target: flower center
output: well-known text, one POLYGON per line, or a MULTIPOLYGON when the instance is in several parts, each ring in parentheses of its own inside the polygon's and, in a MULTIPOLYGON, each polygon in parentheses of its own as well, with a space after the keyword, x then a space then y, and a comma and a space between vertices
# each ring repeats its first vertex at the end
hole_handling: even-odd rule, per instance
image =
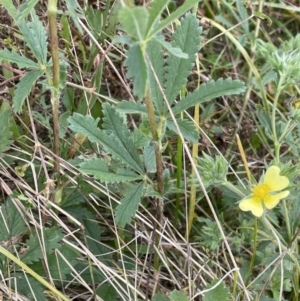
POLYGON ((258 184, 253 190, 253 196, 256 198, 260 198, 258 199, 263 200, 267 198, 270 194, 271 189, 270 188, 267 184, 261 183, 262 184, 258 184))

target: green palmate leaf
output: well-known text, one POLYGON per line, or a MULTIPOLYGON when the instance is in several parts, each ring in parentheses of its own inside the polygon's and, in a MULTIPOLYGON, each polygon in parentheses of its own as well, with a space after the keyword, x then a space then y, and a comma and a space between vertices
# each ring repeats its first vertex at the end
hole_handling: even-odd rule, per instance
MULTIPOLYGON (((205 293, 204 300, 205 301, 217 301, 215 300, 229 301, 230 299, 230 294, 229 290, 225 285, 223 281, 221 281, 219 285, 218 285, 213 289, 205 293)), ((218 279, 214 279, 207 287, 207 289, 211 288, 217 284, 219 280, 218 279)))
MULTIPOLYGON (((111 260, 112 256, 109 252, 109 249, 102 244, 104 243, 101 243, 101 229, 98 222, 94 220, 95 218, 96 217, 91 214, 87 215, 85 215, 81 222, 84 226, 85 230, 85 234, 87 238, 87 241, 89 249, 93 254, 99 258, 101 257, 101 262, 104 262, 104 259, 111 260)), ((82 218, 82 210, 80 214, 82 218)))
MULTIPOLYGON (((58 250, 47 256, 47 261, 49 269, 49 273, 53 279, 59 279, 64 280, 71 271, 73 266, 78 262, 77 259, 78 255, 72 248, 67 245, 62 245, 58 250), (61 252, 62 256, 58 253, 61 252), (61 257, 64 256, 65 260, 61 257)), ((46 276, 45 273, 45 269, 43 263, 40 261, 36 262, 29 266, 32 269, 37 273, 42 276, 46 276)))
POLYGON ((91 142, 95 142, 100 144, 104 147, 114 156, 120 159, 124 163, 141 174, 144 174, 143 166, 137 154, 137 151, 131 144, 125 145, 113 134, 108 135, 99 129, 97 126, 99 119, 95 119, 90 116, 84 116, 75 112, 73 116, 68 118, 70 125, 69 127, 74 131, 86 135, 91 142), (129 146, 129 148, 126 147, 129 146))
POLYGON ((123 113, 130 114, 147 114, 147 110, 145 105, 139 102, 131 101, 121 101, 123 102, 118 103, 116 107, 118 111, 123 113))
POLYGON ((245 91, 245 84, 238 80, 233 80, 230 78, 224 80, 219 78, 215 83, 215 81, 211 81, 206 84, 203 84, 200 88, 195 90, 177 103, 172 110, 174 115, 176 115, 185 110, 191 107, 204 102, 209 101, 217 97, 228 95, 234 95, 239 94, 245 91))
POLYGON ((157 22, 158 22, 163 11, 167 6, 170 1, 171 0, 153 0, 150 5, 150 7, 148 10, 149 15, 147 27, 147 35, 151 33, 152 30, 155 26, 157 22))
POLYGON ((16 236, 24 232, 26 229, 25 223, 17 208, 15 206, 11 200, 12 199, 7 199, 6 203, 0 207, 1 214, 0 215, 0 242, 6 242, 10 240, 11 238, 16 236))
POLYGON ((169 297, 171 301, 189 301, 190 299, 184 291, 173 290, 170 294, 169 297))
POLYGON ((29 275, 25 275, 24 273, 19 273, 19 272, 11 276, 14 276, 15 280, 11 282, 12 288, 17 291, 19 295, 23 295, 30 300, 34 301, 38 300, 41 301, 45 301, 47 300, 46 296, 44 292, 44 287, 35 279, 29 275))
POLYGON ((156 36, 151 39, 156 41, 166 50, 172 55, 176 57, 186 59, 190 57, 180 49, 182 48, 177 47, 173 47, 172 44, 164 40, 164 37, 160 35, 161 36, 156 36))
POLYGON ((20 20, 24 20, 32 10, 33 13, 33 9, 38 2, 40 0, 28 0, 26 1, 20 5, 20 9, 19 10, 16 17, 16 20, 17 24, 20 20))
POLYGON ((134 161, 138 163, 141 168, 143 166, 138 153, 137 154, 132 136, 132 134, 128 129, 125 117, 125 115, 121 115, 116 109, 115 107, 110 105, 107 103, 103 105, 103 112, 104 116, 103 121, 103 129, 105 130, 106 134, 110 134, 110 136, 114 136, 123 146, 131 156, 134 161))
POLYGON ((3 5, 13 19, 15 19, 16 15, 17 15, 17 11, 15 6, 12 0, 1 0, 0 3, 1 4, 3 5))
POLYGON ((52 227, 54 228, 48 228, 43 231, 43 238, 44 244, 45 245, 41 246, 41 233, 39 233, 39 237, 37 234, 33 235, 30 235, 30 239, 26 241, 28 248, 25 253, 21 256, 21 260, 25 263, 27 264, 31 264, 33 262, 38 261, 43 258, 45 254, 43 250, 45 250, 47 255, 51 254, 55 248, 59 248, 60 246, 59 242, 63 239, 63 235, 60 229, 58 228, 52 227))
POLYGON ((140 44, 133 44, 127 52, 127 58, 124 63, 124 66, 128 67, 128 70, 126 75, 128 79, 132 78, 134 79, 133 86, 133 92, 140 100, 144 97, 146 89, 147 77, 147 69, 144 55, 140 44))
MULTIPOLYGON (((190 142, 197 143, 198 143, 199 138, 199 134, 196 129, 195 124, 191 121, 189 120, 177 119, 177 123, 180 130, 180 131, 185 139, 190 142)), ((167 127, 173 131, 177 133, 179 133, 178 132, 177 128, 172 120, 168 120, 167 123, 167 127)))
POLYGON ((144 40, 146 34, 148 17, 148 13, 147 9, 141 6, 138 6, 130 7, 127 6, 120 10, 119 15, 119 19, 123 26, 127 34, 133 37, 135 40, 142 41, 144 40))
POLYGON ((12 137, 12 133, 10 129, 11 125, 10 119, 11 117, 11 112, 10 110, 6 110, 4 111, 0 110, 0 155, 4 152, 9 149, 9 147, 12 142, 13 141, 9 139, 12 137))
POLYGON ((105 259, 109 260, 112 258, 112 254, 109 252, 107 247, 105 247, 101 241, 101 236, 102 232, 98 222, 96 216, 91 213, 87 208, 79 206, 71 206, 67 208, 67 212, 71 215, 77 220, 82 223, 84 227, 88 245, 90 251, 96 256, 101 255, 101 259, 105 258, 105 259))
POLYGON ((29 94, 33 86, 38 79, 44 72, 43 70, 33 70, 28 72, 22 77, 21 77, 20 81, 17 85, 17 87, 14 94, 13 101, 13 108, 16 113, 19 113, 22 109, 23 104, 25 99, 29 94))
POLYGON ((116 208, 115 219, 118 226, 123 227, 131 221, 131 219, 135 214, 137 210, 140 203, 144 185, 144 182, 140 182, 132 187, 124 197, 121 201, 121 202, 116 208))
POLYGON ((158 26, 154 27, 151 33, 152 35, 153 36, 160 32, 164 29, 174 21, 190 9, 200 1, 198 0, 185 0, 183 4, 175 11, 161 22, 160 22, 158 26))
POLYGON ((24 40, 26 44, 32 52, 34 56, 40 64, 45 65, 47 64, 47 36, 46 31, 42 23, 35 14, 32 14, 33 21, 31 22, 25 22, 24 19, 20 22, 19 27, 22 33, 24 40))
POLYGON ((118 300, 118 294, 115 288, 109 283, 103 283, 96 291, 97 296, 98 296, 103 300, 118 300))
POLYGON ((109 171, 108 166, 106 162, 100 159, 93 159, 86 162, 81 163, 80 166, 80 171, 84 173, 91 174, 97 179, 98 179, 102 182, 111 183, 116 183, 137 180, 142 178, 138 175, 132 172, 128 172, 128 174, 117 174, 109 171))
POLYGON ((12 63, 16 63, 17 64, 19 68, 25 68, 40 69, 40 67, 38 64, 31 60, 23 56, 21 56, 17 53, 15 52, 11 52, 7 49, 5 48, 4 50, 0 51, 0 63, 4 60, 6 60, 12 63))
POLYGON ((155 294, 152 298, 151 301, 170 301, 170 300, 167 296, 162 294, 163 293, 158 292, 160 293, 155 294))
POLYGON ((199 43, 200 45, 201 37, 200 35, 202 30, 199 26, 198 20, 195 15, 188 13, 181 21, 181 26, 177 26, 175 33, 173 34, 173 38, 172 47, 180 47, 184 53, 188 54, 188 59, 183 59, 176 56, 172 55, 167 59, 165 91, 166 98, 167 98, 170 104, 172 104, 181 89, 186 82, 189 75, 191 71, 196 58, 196 54, 200 48, 199 43))
POLYGON ((118 112, 115 107, 107 103, 103 104, 103 128, 107 134, 115 134, 121 140, 123 145, 128 145, 128 147, 133 147, 132 140, 133 139, 127 138, 131 136, 131 135, 130 131, 128 129, 126 124, 125 115, 118 112), (126 136, 128 137, 123 137, 126 136))
POLYGON ((163 96, 160 88, 158 82, 160 83, 162 89, 163 89, 164 75, 164 64, 163 53, 160 44, 154 41, 149 41, 147 45, 146 51, 149 59, 147 62, 148 66, 148 73, 149 83, 152 100, 154 103, 157 110, 161 115, 164 110, 165 104, 163 100, 163 96), (153 67, 151 69, 150 63, 153 67))
POLYGON ((29 241, 28 239, 26 242, 28 248, 24 255, 21 256, 21 260, 25 263, 27 264, 31 264, 33 262, 38 261, 44 257, 43 254, 40 244, 40 242, 39 238, 35 235, 30 235, 29 241))

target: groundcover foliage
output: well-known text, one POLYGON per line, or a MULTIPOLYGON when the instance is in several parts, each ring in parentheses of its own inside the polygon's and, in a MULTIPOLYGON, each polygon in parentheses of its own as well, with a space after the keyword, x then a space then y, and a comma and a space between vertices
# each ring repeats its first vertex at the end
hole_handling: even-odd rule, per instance
POLYGON ((261 4, 250 8, 240 1, 220 1, 220 6, 194 0, 186 0, 182 5, 170 0, 154 0, 138 5, 130 1, 111 1, 92 3, 48 1, 47 7, 38 1, 25 1, 18 7, 11 1, 4 0, 0 4, 13 32, 2 27, 0 59, 4 90, 0 95, 0 167, 1 177, 0 238, 1 289, 4 298, 19 300, 176 300, 299 300, 299 188, 297 184, 299 169, 299 106, 297 97, 300 74, 299 62, 300 36, 286 33, 275 43, 259 34, 264 19, 271 26, 272 18, 265 15, 261 4))

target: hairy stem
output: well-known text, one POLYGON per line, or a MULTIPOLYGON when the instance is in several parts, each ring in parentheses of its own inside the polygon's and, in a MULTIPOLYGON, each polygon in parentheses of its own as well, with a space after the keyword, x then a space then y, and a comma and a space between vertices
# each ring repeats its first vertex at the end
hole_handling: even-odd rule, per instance
POLYGON ((248 273, 245 284, 247 286, 251 278, 252 273, 254 266, 256 256, 257 244, 257 229, 258 231, 257 224, 257 219, 255 216, 254 221, 254 229, 253 246, 253 251, 250 264, 248 273))
POLYGON ((146 94, 145 100, 147 109, 151 132, 154 144, 155 154, 156 158, 157 174, 157 190, 160 195, 163 196, 164 191, 163 178, 163 170, 162 157, 160 149, 160 143, 157 131, 157 126, 155 118, 154 108, 149 88, 148 87, 146 94))
MULTIPOLYGON (((153 238, 155 242, 155 245, 158 249, 160 239, 155 230, 159 230, 162 220, 162 198, 164 193, 163 172, 163 165, 159 139, 157 131, 157 126, 155 118, 154 106, 152 100, 149 87, 147 88, 145 99, 151 131, 154 144, 155 154, 156 158, 157 176, 157 188, 156 186, 157 191, 161 197, 156 199, 156 206, 157 214, 153 232, 154 236, 153 238)), ((159 257, 156 251, 154 257, 154 268, 158 273, 159 269, 159 257)))

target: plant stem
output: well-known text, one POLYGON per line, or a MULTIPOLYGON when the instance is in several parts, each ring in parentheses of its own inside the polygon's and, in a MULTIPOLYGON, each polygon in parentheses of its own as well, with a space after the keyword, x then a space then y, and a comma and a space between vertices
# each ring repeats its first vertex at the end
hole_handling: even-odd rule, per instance
POLYGON ((278 100, 282 90, 282 82, 283 80, 281 75, 280 77, 276 94, 274 100, 272 110, 272 121, 271 119, 272 124, 272 128, 274 144, 275 158, 276 162, 279 163, 279 152, 281 144, 278 140, 277 136, 276 127, 276 111, 278 100))
MULTIPOLYGON (((180 137, 178 137, 177 147, 176 162, 176 186, 179 191, 180 187, 180 186, 182 174, 182 162, 183 158, 182 156, 183 152, 183 148, 182 141, 180 137)), ((179 215, 179 211, 181 194, 182 193, 176 193, 176 203, 175 210, 174 225, 176 229, 178 227, 179 215)))
POLYGON ((147 88, 147 90, 145 100, 146 105, 149 119, 150 128, 154 144, 155 154, 156 158, 157 174, 157 190, 160 195, 163 196, 164 191, 163 178, 163 171, 162 158, 160 148, 160 143, 157 131, 157 124, 156 124, 154 108, 149 88, 147 88))
POLYGON ((53 74, 51 94, 51 98, 53 119, 53 142, 54 164, 54 173, 59 173, 59 91, 60 77, 59 54, 58 42, 57 29, 57 23, 56 19, 57 15, 57 0, 48 0, 48 9, 49 25, 50 37, 51 53, 53 65, 53 74))
MULTIPOLYGON (((196 195, 197 192, 195 183, 191 183, 190 194, 190 199, 188 217, 188 222, 186 235, 186 239, 188 240, 193 223, 194 215, 195 215, 196 195)), ((197 162, 196 158, 198 155, 198 149, 199 151, 198 143, 193 143, 192 150, 192 154, 193 160, 196 165, 197 162)), ((200 106, 196 105, 194 109, 194 122, 198 125, 199 125, 200 113, 200 106)), ((192 169, 191 173, 193 177, 195 173, 195 171, 196 170, 192 169)), ((196 127, 197 132, 198 131, 198 127, 196 127)))
MULTIPOLYGON (((163 165, 161 152, 160 143, 157 131, 157 126, 155 116, 154 106, 153 104, 149 87, 147 87, 145 99, 146 106, 148 114, 149 122, 153 140, 154 144, 155 154, 156 158, 157 178, 157 185, 156 189, 160 196, 160 197, 156 199, 156 207, 157 213, 155 225, 154 230, 154 237, 155 245, 158 249, 160 239, 156 232, 156 227, 159 231, 162 221, 162 200, 164 192, 163 173, 163 165)), ((154 268, 157 272, 159 269, 159 257, 156 251, 154 257, 154 268)))
POLYGON ((255 216, 254 221, 254 229, 253 246, 253 251, 250 264, 248 273, 247 278, 245 282, 245 286, 247 286, 250 280, 252 273, 252 271, 254 266, 256 254, 257 244, 257 219, 255 216))

